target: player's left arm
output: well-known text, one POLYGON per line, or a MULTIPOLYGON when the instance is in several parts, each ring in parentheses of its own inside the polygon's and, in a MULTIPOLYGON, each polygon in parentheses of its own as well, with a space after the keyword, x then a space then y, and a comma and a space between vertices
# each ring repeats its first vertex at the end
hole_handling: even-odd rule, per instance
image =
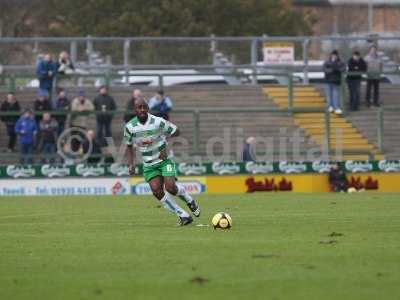
POLYGON ((167 138, 175 137, 179 136, 180 133, 178 127, 174 124, 171 122, 166 120, 162 120, 160 124, 160 128, 167 138))

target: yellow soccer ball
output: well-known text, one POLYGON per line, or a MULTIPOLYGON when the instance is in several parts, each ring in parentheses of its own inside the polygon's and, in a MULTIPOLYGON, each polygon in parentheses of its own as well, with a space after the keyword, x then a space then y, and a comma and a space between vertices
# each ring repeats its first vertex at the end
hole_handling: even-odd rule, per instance
POLYGON ((227 213, 221 212, 219 213, 217 213, 212 219, 212 224, 215 230, 216 229, 230 229, 232 225, 232 219, 227 213))

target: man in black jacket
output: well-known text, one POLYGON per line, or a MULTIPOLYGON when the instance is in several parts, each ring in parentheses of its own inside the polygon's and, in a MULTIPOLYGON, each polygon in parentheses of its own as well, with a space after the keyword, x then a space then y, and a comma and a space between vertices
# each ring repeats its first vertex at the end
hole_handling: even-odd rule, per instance
POLYGON ((331 186, 332 191, 335 192, 346 192, 347 190, 348 184, 345 172, 344 171, 339 164, 334 164, 336 165, 333 165, 329 173, 329 182, 331 186))
MULTIPOLYGON (((349 90, 350 101, 350 110, 355 111, 359 109, 360 97, 360 91, 362 75, 360 74, 349 74, 347 77, 347 82, 349 90)), ((348 72, 357 72, 361 73, 367 71, 367 65, 366 63, 358 51, 354 51, 352 57, 348 62, 348 72)))
POLYGON ((125 123, 129 122, 129 121, 135 117, 136 117, 135 110, 135 108, 134 110, 136 100, 143 97, 140 89, 135 89, 132 91, 132 95, 131 97, 128 101, 126 107, 126 111, 124 115, 124 119, 125 123))
POLYGON ((323 66, 323 70, 325 74, 326 86, 326 96, 329 107, 329 111, 338 114, 342 114, 342 110, 341 110, 339 101, 340 95, 339 90, 340 92, 341 78, 342 74, 345 70, 345 64, 341 61, 337 50, 333 50, 328 59, 323 66))
POLYGON ((94 105, 96 113, 97 127, 97 136, 99 141, 102 145, 106 144, 104 137, 112 137, 111 130, 111 123, 113 116, 112 112, 116 110, 116 105, 114 100, 108 93, 106 86, 102 86, 99 91, 99 95, 94 99, 94 105))
MULTIPOLYGON (((50 97, 47 95, 49 95, 47 91, 42 89, 39 89, 37 98, 34 102, 34 111, 35 113, 46 112, 50 112, 52 109, 52 107, 48 97, 50 97)), ((35 115, 35 119, 37 123, 38 127, 41 119, 42 119, 42 115, 36 114, 35 115)))
MULTIPOLYGON (((8 146, 8 150, 9 152, 13 152, 15 147, 16 142, 16 138, 15 125, 19 117, 18 115, 13 115, 15 116, 1 116, 1 120, 5 123, 7 134, 9 138, 8 146)), ((20 106, 13 93, 8 93, 7 98, 1 105, 0 110, 2 112, 20 112, 20 106)))

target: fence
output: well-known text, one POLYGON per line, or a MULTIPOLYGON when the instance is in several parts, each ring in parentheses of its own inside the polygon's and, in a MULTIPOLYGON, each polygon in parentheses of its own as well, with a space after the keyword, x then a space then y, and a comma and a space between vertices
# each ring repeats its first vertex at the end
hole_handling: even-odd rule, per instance
POLYGON ((166 69, 201 69, 215 67, 214 58, 216 53, 223 53, 229 61, 229 65, 218 66, 218 68, 248 68, 252 70, 267 68, 279 69, 279 66, 261 64, 264 43, 271 42, 288 42, 292 44, 295 50, 296 64, 280 66, 293 71, 300 71, 304 73, 304 83, 308 83, 309 72, 315 68, 313 61, 325 60, 331 50, 338 49, 344 57, 350 57, 353 49, 367 49, 372 44, 379 44, 387 63, 397 68, 400 60, 398 49, 400 45, 400 36, 367 35, 366 36, 272 37, 267 36, 257 37, 198 37, 194 38, 182 37, 132 37, 122 38, 108 37, 80 37, 70 38, 66 37, 54 38, 0 38, 1 52, 0 59, 3 63, 3 72, 24 71, 33 71, 38 54, 46 52, 53 52, 54 54, 67 49, 71 53, 72 61, 77 62, 78 67, 89 71, 102 70, 128 70, 151 69, 155 70, 166 69))

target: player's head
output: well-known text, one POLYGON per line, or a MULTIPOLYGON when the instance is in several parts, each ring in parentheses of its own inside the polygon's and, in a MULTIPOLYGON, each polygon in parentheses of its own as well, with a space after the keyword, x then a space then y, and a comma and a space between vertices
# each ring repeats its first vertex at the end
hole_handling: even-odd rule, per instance
POLYGON ((135 112, 140 121, 145 121, 147 118, 147 116, 149 109, 147 102, 142 98, 140 98, 136 100, 135 105, 135 112))

